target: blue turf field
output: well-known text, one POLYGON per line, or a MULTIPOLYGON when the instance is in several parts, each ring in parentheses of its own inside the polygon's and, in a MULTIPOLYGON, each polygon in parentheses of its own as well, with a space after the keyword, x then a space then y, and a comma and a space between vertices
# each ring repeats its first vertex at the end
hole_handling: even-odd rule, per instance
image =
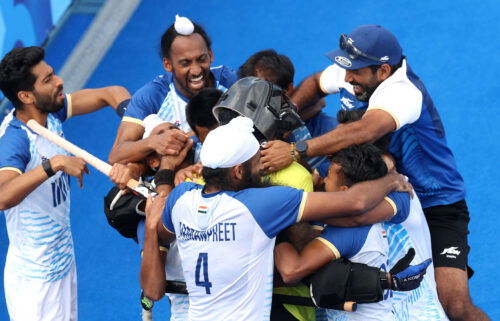
MULTIPOLYGON (((329 62, 322 54, 337 46, 339 34, 349 31, 359 24, 378 23, 392 30, 400 40, 410 65, 426 84, 443 119, 449 142, 467 186, 469 207, 472 216, 470 242, 472 249, 469 262, 476 272, 470 283, 473 300, 495 320, 500 320, 499 291, 494 281, 499 250, 496 223, 497 194, 500 190, 500 174, 495 168, 500 155, 499 132, 500 111, 494 98, 500 91, 498 76, 500 57, 499 23, 500 4, 497 0, 469 1, 335 1, 269 1, 257 0, 244 2, 144 0, 88 82, 87 88, 116 84, 123 85, 133 92, 163 70, 158 53, 160 34, 171 24, 176 13, 190 17, 205 27, 212 38, 216 64, 223 64, 236 68, 250 55, 257 50, 272 48, 290 57, 296 66, 296 83, 309 74, 327 66, 329 62)), ((139 256, 132 241, 122 238, 106 224, 102 208, 102 197, 112 184, 94 169, 81 190, 74 184, 72 192, 72 219, 79 280, 79 320, 139 320, 138 286, 139 256)), ((70 120, 65 127, 66 136, 73 142, 99 157, 106 160, 119 120, 110 109, 70 120)), ((52 45, 58 49, 49 48, 48 62, 60 67, 64 53, 89 22, 89 17, 74 17, 52 45)), ((7 243, 4 220, 0 220, 0 265, 4 262, 7 243)), ((168 306, 162 301, 155 310, 156 320, 168 320, 168 306)), ((3 296, 0 300, 0 320, 8 320, 3 296)), ((328 100, 330 112, 338 104, 335 96, 328 100)))

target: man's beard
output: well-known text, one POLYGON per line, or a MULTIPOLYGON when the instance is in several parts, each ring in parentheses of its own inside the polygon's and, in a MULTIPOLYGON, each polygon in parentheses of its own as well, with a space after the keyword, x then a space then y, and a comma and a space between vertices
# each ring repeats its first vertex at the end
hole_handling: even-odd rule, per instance
POLYGON ((363 93, 359 95, 357 94, 355 94, 357 100, 364 102, 368 102, 374 91, 377 89, 378 85, 378 84, 372 87, 362 85, 356 82, 351 82, 350 84, 354 86, 355 85, 357 85, 363 88, 363 93))
POLYGON ((260 172, 254 173, 252 173, 251 165, 248 161, 242 165, 244 166, 243 167, 244 171, 242 180, 239 185, 237 189, 238 190, 249 188, 259 188, 272 186, 264 179, 263 179, 262 175, 260 172))
POLYGON ((47 95, 47 97, 43 97, 35 92, 34 93, 36 100, 36 106, 38 110, 44 113, 53 113, 57 112, 63 108, 64 106, 64 101, 58 104, 56 101, 57 101, 57 97, 59 93, 59 90, 53 100, 50 100, 47 95))

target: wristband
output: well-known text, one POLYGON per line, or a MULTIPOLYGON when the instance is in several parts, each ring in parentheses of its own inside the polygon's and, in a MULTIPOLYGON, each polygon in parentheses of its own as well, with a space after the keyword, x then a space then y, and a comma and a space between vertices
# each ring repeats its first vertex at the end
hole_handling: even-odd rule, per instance
POLYGON ((163 170, 160 170, 155 174, 154 179, 155 186, 164 185, 169 185, 174 186, 175 171, 166 169, 161 169, 163 170))
POLYGON ((42 162, 42 166, 45 172, 49 178, 55 175, 55 173, 52 168, 49 159, 44 159, 42 162))

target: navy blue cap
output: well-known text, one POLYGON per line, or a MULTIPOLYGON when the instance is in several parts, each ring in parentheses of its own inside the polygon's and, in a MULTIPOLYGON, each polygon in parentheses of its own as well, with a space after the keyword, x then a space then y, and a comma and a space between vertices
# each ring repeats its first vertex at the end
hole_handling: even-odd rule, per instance
POLYGON ((400 62, 402 58, 402 49, 396 37, 388 30, 379 25, 363 25, 354 29, 347 37, 348 45, 353 46, 363 53, 359 55, 351 54, 347 51, 340 48, 327 53, 326 56, 335 63, 344 69, 353 70, 375 65, 380 65, 386 63, 390 65, 394 65, 400 62))

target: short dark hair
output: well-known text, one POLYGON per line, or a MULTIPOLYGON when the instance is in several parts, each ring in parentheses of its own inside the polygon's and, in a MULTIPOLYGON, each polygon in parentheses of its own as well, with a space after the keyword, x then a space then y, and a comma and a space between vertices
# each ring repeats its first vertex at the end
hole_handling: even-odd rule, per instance
MULTIPOLYGON (((174 24, 172 24, 163 34, 161 38, 160 51, 162 57, 170 58, 170 50, 173 42, 177 36, 183 36, 175 30, 174 24)), ((198 24, 193 22, 194 28, 193 34, 196 33, 200 35, 204 40, 208 49, 211 49, 211 40, 204 29, 198 24)))
MULTIPOLYGON (((366 109, 356 109, 350 110, 340 109, 337 113, 337 120, 339 124, 344 122, 344 124, 360 120, 366 111, 366 109)), ((377 147, 384 152, 388 152, 390 144, 392 137, 392 132, 389 132, 372 143, 377 147)))
POLYGON ((352 145, 337 152, 329 157, 331 162, 340 165, 339 173, 341 174, 343 181, 340 183, 349 187, 356 183, 379 178, 385 176, 388 170, 386 165, 382 157, 382 151, 372 144, 362 144, 360 145, 352 145))
POLYGON ((286 56, 278 53, 272 49, 267 49, 255 53, 246 60, 238 69, 238 76, 242 78, 250 76, 257 76, 257 70, 259 70, 266 75, 267 80, 279 86, 283 89, 286 89, 289 85, 293 83, 295 70, 291 60, 286 56))
POLYGON ((186 115, 187 121, 192 130, 196 131, 195 127, 197 126, 201 127, 212 128, 217 125, 217 121, 214 116, 212 112, 213 108, 221 96, 223 91, 213 88, 204 88, 199 92, 192 97, 186 106, 186 115))
POLYGON ((44 49, 36 46, 31 47, 15 48, 5 55, 0 64, 0 88, 5 96, 11 101, 15 108, 22 109, 23 104, 19 99, 17 95, 19 91, 32 91, 37 77, 31 72, 32 68, 44 59, 44 49))

